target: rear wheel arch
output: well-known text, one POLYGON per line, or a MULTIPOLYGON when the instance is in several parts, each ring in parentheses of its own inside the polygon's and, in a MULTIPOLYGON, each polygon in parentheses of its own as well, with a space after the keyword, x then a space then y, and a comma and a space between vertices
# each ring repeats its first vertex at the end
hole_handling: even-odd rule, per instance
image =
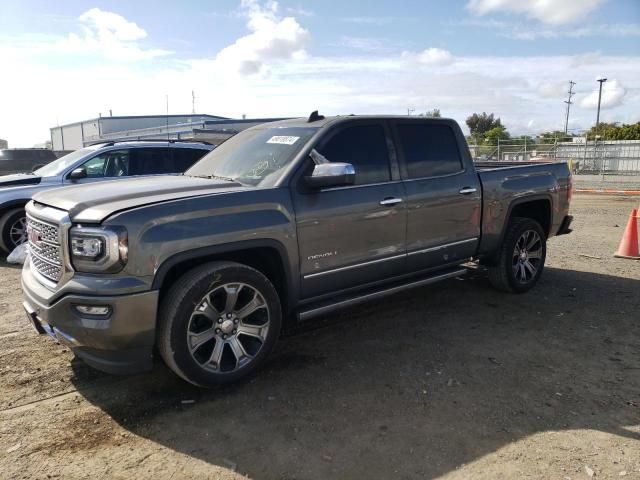
POLYGON ((494 251, 481 255, 480 260, 483 265, 491 266, 496 264, 498 260, 498 253, 504 242, 509 228, 514 219, 519 218, 529 218, 539 223, 544 231, 546 239, 550 236, 552 221, 553 207, 552 198, 547 195, 536 195, 514 200, 509 206, 502 228, 501 234, 494 251))
POLYGON ((544 196, 539 197, 523 199, 512 204, 505 220, 505 224, 503 228, 503 240, 508 224, 515 218, 529 218, 538 222, 543 229, 546 237, 549 237, 552 224, 552 201, 550 197, 544 196))

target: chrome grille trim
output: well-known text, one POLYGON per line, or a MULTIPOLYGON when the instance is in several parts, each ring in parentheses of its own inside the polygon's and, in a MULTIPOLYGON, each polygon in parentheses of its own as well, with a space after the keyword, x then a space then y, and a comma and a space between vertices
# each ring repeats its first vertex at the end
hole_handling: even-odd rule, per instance
POLYGON ((29 228, 36 231, 40 236, 35 242, 29 239, 28 246, 30 265, 30 269, 43 285, 53 289, 66 282, 72 277, 74 272, 68 257, 67 246, 68 231, 72 225, 67 212, 30 201, 26 206, 27 220, 29 228))
POLYGON ((32 240, 30 233, 28 243, 30 253, 33 257, 32 262, 36 270, 43 276, 55 282, 59 281, 62 275, 61 252, 61 247, 59 231, 59 227, 36 219, 32 217, 28 216, 27 221, 27 227, 29 231, 35 231, 40 238, 37 243, 32 240))

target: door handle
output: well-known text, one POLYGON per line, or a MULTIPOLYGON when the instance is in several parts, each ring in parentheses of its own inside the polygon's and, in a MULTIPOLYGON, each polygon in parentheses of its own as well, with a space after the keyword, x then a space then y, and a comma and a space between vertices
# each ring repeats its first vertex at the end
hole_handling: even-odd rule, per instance
POLYGON ((402 202, 403 200, 400 198, 398 198, 388 197, 378 203, 382 206, 385 206, 394 205, 402 202))
POLYGON ((476 188, 472 187, 465 187, 460 190, 459 189, 459 193, 463 195, 467 195, 473 193, 474 193, 478 190, 476 188))

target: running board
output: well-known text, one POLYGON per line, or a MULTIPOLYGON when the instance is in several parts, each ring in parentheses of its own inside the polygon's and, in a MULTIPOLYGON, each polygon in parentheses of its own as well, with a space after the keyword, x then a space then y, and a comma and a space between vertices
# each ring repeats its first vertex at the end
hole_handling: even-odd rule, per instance
POLYGON ((346 308, 400 292, 406 290, 434 283, 466 274, 469 269, 463 268, 458 268, 442 272, 422 279, 388 287, 384 287, 362 294, 346 297, 330 303, 326 303, 298 312, 298 321, 305 321, 337 310, 346 308))

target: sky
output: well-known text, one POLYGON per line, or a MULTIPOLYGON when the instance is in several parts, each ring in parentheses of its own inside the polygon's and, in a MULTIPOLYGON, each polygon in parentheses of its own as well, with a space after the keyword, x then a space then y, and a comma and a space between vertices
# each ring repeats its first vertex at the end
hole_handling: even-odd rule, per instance
POLYGON ((315 109, 326 115, 357 114, 416 114, 436 108, 462 123, 472 112, 494 112, 512 134, 534 134, 563 128, 569 80, 576 82, 569 126, 576 133, 595 124, 598 92, 596 77, 607 77, 603 87, 601 121, 640 122, 640 0, 396 0, 392 1, 350 0, 264 0, 100 1, 0 0, 0 138, 7 139, 11 147, 28 147, 50 138, 49 127, 105 115, 165 114, 167 95, 170 114, 191 113, 193 90, 197 113, 247 118, 305 116, 315 109))

